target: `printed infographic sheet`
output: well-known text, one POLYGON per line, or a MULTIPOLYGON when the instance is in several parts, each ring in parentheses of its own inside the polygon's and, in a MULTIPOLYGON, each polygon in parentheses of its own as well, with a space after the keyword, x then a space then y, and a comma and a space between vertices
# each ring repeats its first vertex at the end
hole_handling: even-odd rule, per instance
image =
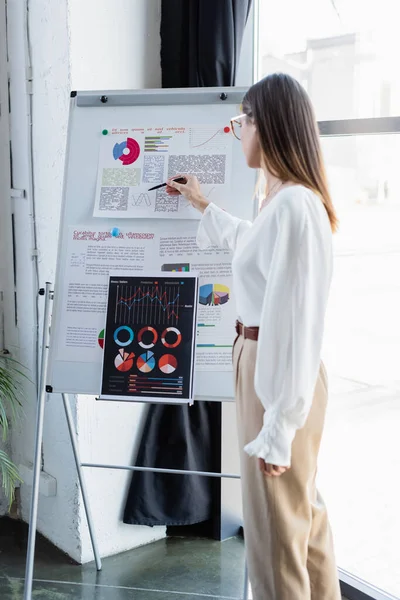
POLYGON ((167 178, 179 174, 189 173, 197 176, 202 186, 203 193, 210 200, 225 208, 229 200, 230 190, 233 137, 230 132, 229 123, 218 126, 165 126, 118 128, 104 129, 101 137, 96 191, 93 215, 97 217, 128 218, 143 218, 200 219, 200 214, 181 196, 170 196, 166 194, 165 187, 152 191, 148 191, 153 187, 166 182, 167 178))
POLYGON ((155 232, 126 230, 117 237, 112 237, 108 231, 100 231, 77 227, 69 230, 66 273, 58 293, 62 295, 57 354, 57 359, 65 361, 98 362, 102 360, 102 350, 104 346, 104 332, 108 287, 109 272, 141 272, 144 268, 156 270, 157 264, 154 260, 155 232))
POLYGON ((193 402, 194 363, 196 342, 195 334, 198 292, 197 279, 193 273, 152 274, 144 273, 140 276, 129 276, 111 275, 109 281, 105 342, 103 361, 101 397, 105 399, 116 399, 179 403, 193 402))
POLYGON ((234 327, 236 316, 236 312, 232 286, 231 253, 226 250, 213 248, 205 251, 199 249, 196 243, 196 229, 184 234, 160 234, 159 253, 162 260, 162 270, 186 270, 195 271, 199 277, 199 296, 197 337, 196 368, 200 371, 232 371, 232 345, 235 334, 234 327))
POLYGON ((203 371, 232 371, 231 353, 234 336, 235 311, 231 267, 231 254, 225 250, 211 249, 204 251, 198 248, 196 242, 197 223, 187 223, 186 233, 158 233, 158 228, 146 229, 122 229, 117 237, 113 237, 110 232, 79 227, 70 228, 67 249, 67 269, 57 292, 62 298, 57 337, 56 360, 101 363, 103 355, 109 276, 118 272, 135 276, 143 272, 162 272, 166 274, 196 272, 199 277, 199 287, 197 313, 196 354, 196 369, 203 371))

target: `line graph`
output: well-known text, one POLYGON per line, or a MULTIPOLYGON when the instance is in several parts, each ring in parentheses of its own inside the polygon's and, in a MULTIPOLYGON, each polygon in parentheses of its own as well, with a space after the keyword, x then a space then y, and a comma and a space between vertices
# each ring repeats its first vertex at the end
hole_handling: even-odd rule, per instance
POLYGON ((162 285, 157 283, 148 285, 144 284, 139 286, 121 285, 117 285, 115 308, 115 324, 123 323, 132 325, 145 323, 149 325, 166 325, 177 324, 179 320, 180 298, 179 285, 162 285))
POLYGON ((219 128, 216 132, 215 127, 209 127, 205 127, 191 128, 189 132, 189 138, 190 148, 205 151, 218 151, 222 152, 227 149, 228 145, 231 141, 229 134, 228 135, 224 128, 219 128))

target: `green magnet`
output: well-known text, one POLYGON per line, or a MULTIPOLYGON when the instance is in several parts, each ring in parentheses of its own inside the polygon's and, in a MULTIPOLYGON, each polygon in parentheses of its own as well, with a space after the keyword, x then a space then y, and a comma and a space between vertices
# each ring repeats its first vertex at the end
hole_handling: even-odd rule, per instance
POLYGON ((108 133, 109 133, 107 129, 104 129, 103 128, 102 133, 104 136, 108 135, 108 133))

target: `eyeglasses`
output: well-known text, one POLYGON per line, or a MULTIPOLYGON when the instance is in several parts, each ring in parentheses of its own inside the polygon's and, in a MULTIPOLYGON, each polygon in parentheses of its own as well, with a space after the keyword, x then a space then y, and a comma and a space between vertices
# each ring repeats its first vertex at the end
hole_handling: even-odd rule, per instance
POLYGON ((247 115, 243 114, 242 114, 235 117, 230 120, 230 124, 231 130, 236 139, 240 140, 241 138, 241 129, 243 122, 243 118, 247 115))

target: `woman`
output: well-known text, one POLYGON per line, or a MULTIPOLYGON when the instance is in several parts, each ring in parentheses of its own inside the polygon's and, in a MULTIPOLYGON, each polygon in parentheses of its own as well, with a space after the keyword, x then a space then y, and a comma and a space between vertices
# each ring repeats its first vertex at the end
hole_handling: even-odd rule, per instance
POLYGON ((326 509, 315 485, 317 462, 327 402, 327 376, 320 359, 325 314, 332 271, 332 232, 336 230, 337 220, 327 186, 317 127, 311 103, 306 93, 296 80, 285 74, 273 74, 252 86, 243 100, 243 115, 232 120, 234 134, 240 138, 248 167, 263 170, 267 184, 267 194, 258 217, 251 223, 233 217, 205 199, 195 177, 187 175, 185 185, 169 179, 168 194, 182 194, 203 214, 198 233, 198 244, 202 249, 214 245, 231 249, 234 253, 232 266, 238 314, 237 333, 233 354, 239 439, 241 447, 241 467, 245 537, 249 571, 254 600, 340 600, 340 592, 331 534, 326 509))

